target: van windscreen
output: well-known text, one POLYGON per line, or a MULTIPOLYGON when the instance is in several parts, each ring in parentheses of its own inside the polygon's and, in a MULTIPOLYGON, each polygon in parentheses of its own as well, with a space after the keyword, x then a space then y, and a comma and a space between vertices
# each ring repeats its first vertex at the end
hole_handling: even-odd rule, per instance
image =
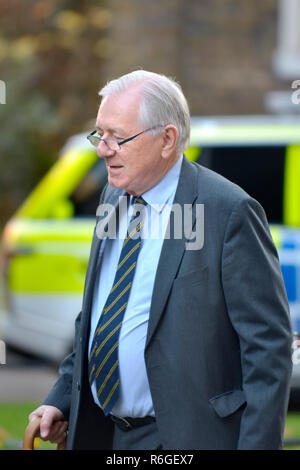
POLYGON ((257 200, 264 208, 269 223, 282 223, 283 215, 283 178, 284 172, 285 146, 240 146, 228 147, 209 147, 203 148, 198 160, 198 163, 215 171, 241 187, 251 196, 257 200))

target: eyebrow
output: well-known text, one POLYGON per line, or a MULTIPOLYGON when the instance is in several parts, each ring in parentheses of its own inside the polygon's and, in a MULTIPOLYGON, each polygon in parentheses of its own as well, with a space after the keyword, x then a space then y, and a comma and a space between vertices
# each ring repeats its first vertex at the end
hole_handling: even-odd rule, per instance
MULTIPOLYGON (((112 133, 116 133, 122 135, 122 134, 126 135, 126 133, 123 129, 117 128, 108 128, 107 131, 112 133)), ((95 128, 97 131, 102 130, 103 132, 103 129, 99 126, 96 125, 95 128)))

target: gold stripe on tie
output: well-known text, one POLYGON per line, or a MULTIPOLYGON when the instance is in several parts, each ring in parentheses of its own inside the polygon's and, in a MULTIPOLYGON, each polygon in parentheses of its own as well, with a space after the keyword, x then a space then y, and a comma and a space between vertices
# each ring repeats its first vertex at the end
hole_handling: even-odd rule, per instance
POLYGON ((142 225, 141 221, 130 233, 129 236, 129 238, 132 238, 135 234, 136 233, 141 229, 142 225))
POLYGON ((112 347, 107 354, 98 368, 95 374, 96 379, 104 366, 106 362, 110 356, 117 347, 118 345, 118 340, 112 347))
POLYGON ((102 332, 111 322, 113 320, 120 314, 120 312, 124 310, 125 307, 126 309, 127 303, 126 301, 115 314, 103 325, 98 327, 96 331, 95 332, 94 336, 96 336, 102 332))
POLYGON ((144 205, 145 207, 145 202, 142 198, 138 197, 136 197, 135 202, 137 202, 144 205))
POLYGON ((106 343, 120 327, 121 327, 122 323, 121 321, 105 338, 100 345, 96 351, 95 355, 97 356, 102 348, 106 343))
POLYGON ((103 315, 107 314, 107 313, 115 304, 127 291, 129 289, 130 289, 132 282, 129 282, 128 284, 118 296, 112 301, 110 305, 106 307, 103 311, 103 315))
POLYGON ((96 342, 93 347, 90 353, 89 359, 89 363, 98 345, 98 343, 96 342))
POLYGON ((136 262, 134 262, 130 267, 116 283, 112 288, 110 292, 110 294, 116 289, 125 278, 131 271, 131 270, 135 268, 136 264, 136 262))
POLYGON ((101 386, 97 392, 97 394, 98 398, 99 398, 108 380, 118 365, 118 360, 117 360, 105 378, 101 386))
POLYGON ((89 377, 89 381, 91 382, 91 378, 93 373, 95 369, 95 364, 93 364, 89 377))
POLYGON ((141 243, 140 240, 127 254, 122 260, 119 264, 117 268, 117 271, 134 252, 135 251, 138 249, 141 243))
POLYGON ((123 245, 123 249, 125 247, 129 240, 131 240, 135 234, 136 233, 140 230, 142 226, 142 222, 140 222, 130 233, 124 241, 123 245))
POLYGON ((115 390, 119 384, 120 380, 118 379, 112 388, 106 400, 103 405, 103 409, 105 409, 105 408, 109 402, 115 390))

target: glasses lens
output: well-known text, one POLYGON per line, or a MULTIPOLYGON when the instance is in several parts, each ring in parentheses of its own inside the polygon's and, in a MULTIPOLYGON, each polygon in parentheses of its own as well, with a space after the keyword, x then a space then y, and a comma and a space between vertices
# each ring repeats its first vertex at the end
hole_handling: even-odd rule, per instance
POLYGON ((87 138, 93 146, 98 147, 99 144, 101 140, 105 142, 105 143, 111 150, 118 151, 120 148, 119 144, 117 140, 112 138, 104 139, 103 140, 100 136, 94 135, 89 135, 87 138))
POLYGON ((100 141, 100 137, 94 135, 90 135, 89 134, 88 139, 92 145, 96 147, 98 146, 100 141))
POLYGON ((119 144, 117 140, 112 138, 107 138, 109 139, 105 139, 105 141, 107 145, 111 150, 118 151, 120 148, 119 144))

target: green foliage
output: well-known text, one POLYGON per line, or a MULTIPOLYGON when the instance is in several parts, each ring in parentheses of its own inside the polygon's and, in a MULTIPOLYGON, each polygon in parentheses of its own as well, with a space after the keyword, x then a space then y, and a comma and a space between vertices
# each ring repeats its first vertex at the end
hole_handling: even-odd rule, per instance
MULTIPOLYGON (((32 402, 2 402, 0 405, 0 450, 3 449, 16 450, 21 449, 24 434, 28 421, 28 415, 40 404, 32 402)), ((39 439, 35 440, 35 449, 49 449, 56 448, 56 446, 50 443, 44 442, 39 439)))
MULTIPOLYGON (((0 405, 0 449, 17 449, 21 448, 24 432, 28 423, 28 416, 40 403, 28 402, 2 402, 0 405)), ((287 416, 285 432, 285 440, 296 440, 300 442, 300 412, 289 412, 287 416)), ((43 442, 39 439, 36 443, 36 448, 54 449, 57 447, 52 444, 43 442)), ((285 446, 285 449, 292 449, 299 450, 300 448, 300 444, 292 446, 285 446)))
POLYGON ((284 449, 291 450, 299 450, 300 448, 300 416, 299 412, 289 412, 287 417, 285 431, 285 439, 286 443, 287 444, 294 441, 296 443, 293 445, 286 445, 284 449))
POLYGON ((79 1, 55 0, 9 0, 0 0, 1 31, 0 36, 0 79, 6 82, 6 105, 0 105, 0 226, 7 220, 58 156, 59 150, 69 136, 84 129, 88 130, 94 121, 99 103, 97 92, 102 83, 101 72, 103 62, 110 53, 110 45, 106 38, 106 33, 111 21, 111 15, 105 0, 83 0, 79 1))

